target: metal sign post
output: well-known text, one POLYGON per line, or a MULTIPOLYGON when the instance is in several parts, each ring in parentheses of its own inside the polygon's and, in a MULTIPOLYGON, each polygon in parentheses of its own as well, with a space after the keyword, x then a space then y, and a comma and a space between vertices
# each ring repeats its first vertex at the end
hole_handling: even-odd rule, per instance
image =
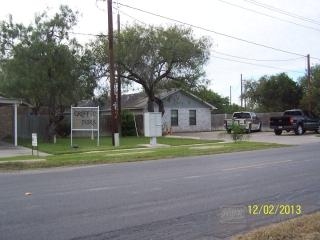
POLYGON ((38 146, 37 139, 37 133, 32 133, 32 155, 34 155, 34 151, 36 148, 37 152, 37 156, 39 156, 38 146))

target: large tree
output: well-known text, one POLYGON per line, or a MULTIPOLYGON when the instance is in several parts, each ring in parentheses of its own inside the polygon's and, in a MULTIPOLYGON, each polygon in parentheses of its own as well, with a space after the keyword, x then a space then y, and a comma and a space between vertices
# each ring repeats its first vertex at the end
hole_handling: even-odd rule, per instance
POLYGON ((280 74, 269 76, 265 76, 261 77, 258 81, 251 81, 247 82, 245 87, 246 89, 244 96, 248 102, 249 106, 254 108, 258 111, 283 111, 287 109, 294 108, 298 107, 300 100, 302 96, 302 92, 301 87, 286 74, 281 72, 280 74))
MULTIPOLYGON (((163 103, 156 95, 160 89, 172 87, 178 87, 187 86, 188 88, 197 86, 203 79, 205 73, 203 67, 206 63, 209 57, 210 41, 206 38, 195 38, 191 29, 177 26, 174 26, 166 28, 162 27, 133 25, 125 27, 116 38, 116 62, 121 68, 120 74, 123 79, 140 84, 148 97, 148 111, 154 111, 154 103, 158 104, 160 112, 164 113, 163 103)), ((101 37, 93 44, 93 50, 98 57, 98 64, 105 73, 107 69, 102 69, 108 60, 106 48, 107 42, 105 38, 101 37)))
POLYGON ((309 104, 310 104, 311 110, 318 115, 320 115, 320 65, 316 65, 312 67, 311 68, 311 76, 310 85, 309 87, 308 79, 307 75, 306 75, 299 79, 301 87, 302 87, 303 91, 303 98, 302 98, 300 103, 302 108, 307 109, 309 108, 309 104), (309 93, 309 89, 310 87, 310 91, 309 93))
POLYGON ((201 85, 195 89, 191 90, 191 92, 200 98, 209 103, 217 108, 218 109, 214 111, 217 113, 228 113, 231 108, 230 104, 229 103, 229 98, 220 96, 219 94, 207 88, 207 86, 203 85, 201 85))
POLYGON ((95 71, 92 64, 93 58, 91 52, 82 48, 74 38, 70 38, 69 31, 77 24, 77 14, 66 6, 61 6, 60 11, 50 18, 45 12, 35 17, 34 23, 28 26, 13 23, 12 18, 7 21, 0 22, 0 48, 1 52, 0 59, 0 91, 11 97, 22 98, 31 103, 34 107, 35 114, 43 106, 48 107, 49 118, 49 122, 47 127, 49 139, 54 133, 56 124, 62 120, 65 108, 75 103, 81 99, 93 96, 93 91, 96 86, 95 71))

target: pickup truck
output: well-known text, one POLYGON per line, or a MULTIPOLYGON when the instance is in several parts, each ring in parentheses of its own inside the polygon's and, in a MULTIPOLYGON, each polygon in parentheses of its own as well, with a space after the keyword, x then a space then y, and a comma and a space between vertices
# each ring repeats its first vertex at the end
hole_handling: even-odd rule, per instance
POLYGON ((304 111, 300 109, 294 109, 290 110, 287 110, 284 112, 282 117, 271 117, 270 120, 270 128, 274 130, 275 135, 281 135, 283 131, 287 131, 288 132, 293 131, 297 135, 301 135, 305 133, 305 131, 314 131, 319 134, 320 130, 320 119, 313 114, 312 112, 304 111))
POLYGON ((261 131, 262 123, 261 121, 254 112, 234 112, 232 118, 233 119, 225 119, 224 122, 224 126, 227 132, 230 133, 231 133, 233 124, 237 124, 243 128, 247 133, 250 133, 252 131, 261 131))

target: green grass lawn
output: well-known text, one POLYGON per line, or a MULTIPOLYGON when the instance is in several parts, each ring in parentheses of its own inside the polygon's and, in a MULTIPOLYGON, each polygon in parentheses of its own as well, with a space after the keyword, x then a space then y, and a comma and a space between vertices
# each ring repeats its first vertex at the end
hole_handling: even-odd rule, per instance
MULTIPOLYGON (((73 138, 73 145, 77 145, 77 148, 71 148, 70 138, 58 138, 56 144, 49 143, 42 141, 39 142, 39 151, 45 152, 51 154, 57 155, 58 154, 77 153, 96 150, 113 150, 116 148, 112 146, 112 141, 111 137, 100 137, 100 145, 98 148, 96 139, 92 140, 89 138, 73 138)), ((157 137, 157 143, 162 144, 173 146, 185 145, 196 144, 211 143, 220 142, 217 140, 199 140, 191 139, 175 138, 157 137)), ((115 149, 128 149, 140 147, 143 147, 142 144, 147 144, 150 142, 150 138, 144 137, 120 137, 120 146, 115 149)), ((31 140, 20 140, 18 144, 31 148, 31 140)))
MULTIPOLYGON (((279 147, 284 146, 278 144, 249 142, 243 141, 226 143, 215 140, 211 141, 205 140, 158 137, 156 142, 167 145, 165 147, 149 148, 140 145, 149 143, 149 138, 141 137, 127 137, 121 138, 121 147, 113 148, 110 137, 105 137, 100 139, 100 146, 96 147, 96 142, 88 138, 79 138, 74 140, 74 144, 78 144, 79 148, 70 148, 70 139, 58 139, 56 144, 39 142, 39 150, 45 152, 52 154, 46 157, 28 156, 24 156, 9 158, 0 158, 0 170, 4 171, 9 170, 17 170, 37 168, 82 165, 108 163, 113 163, 161 159, 168 158, 194 156, 243 151, 279 147)), ((26 147, 30 147, 30 141, 22 142, 26 147)))

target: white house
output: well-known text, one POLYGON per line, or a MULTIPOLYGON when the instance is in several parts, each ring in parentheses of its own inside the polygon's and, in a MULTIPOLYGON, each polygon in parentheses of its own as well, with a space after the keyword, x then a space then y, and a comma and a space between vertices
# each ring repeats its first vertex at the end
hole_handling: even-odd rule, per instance
MULTIPOLYGON (((180 89, 170 90, 172 91, 163 92, 157 96, 163 101, 165 112, 163 116, 163 132, 180 132, 203 131, 211 131, 211 111, 217 108, 215 107, 196 96, 186 91, 180 89)), ((137 115, 142 114, 147 111, 147 104, 148 100, 147 96, 143 93, 139 93, 137 94, 130 94, 122 96, 122 109, 126 109, 131 111, 137 115)), ((159 109, 155 105, 155 110, 159 109)))

